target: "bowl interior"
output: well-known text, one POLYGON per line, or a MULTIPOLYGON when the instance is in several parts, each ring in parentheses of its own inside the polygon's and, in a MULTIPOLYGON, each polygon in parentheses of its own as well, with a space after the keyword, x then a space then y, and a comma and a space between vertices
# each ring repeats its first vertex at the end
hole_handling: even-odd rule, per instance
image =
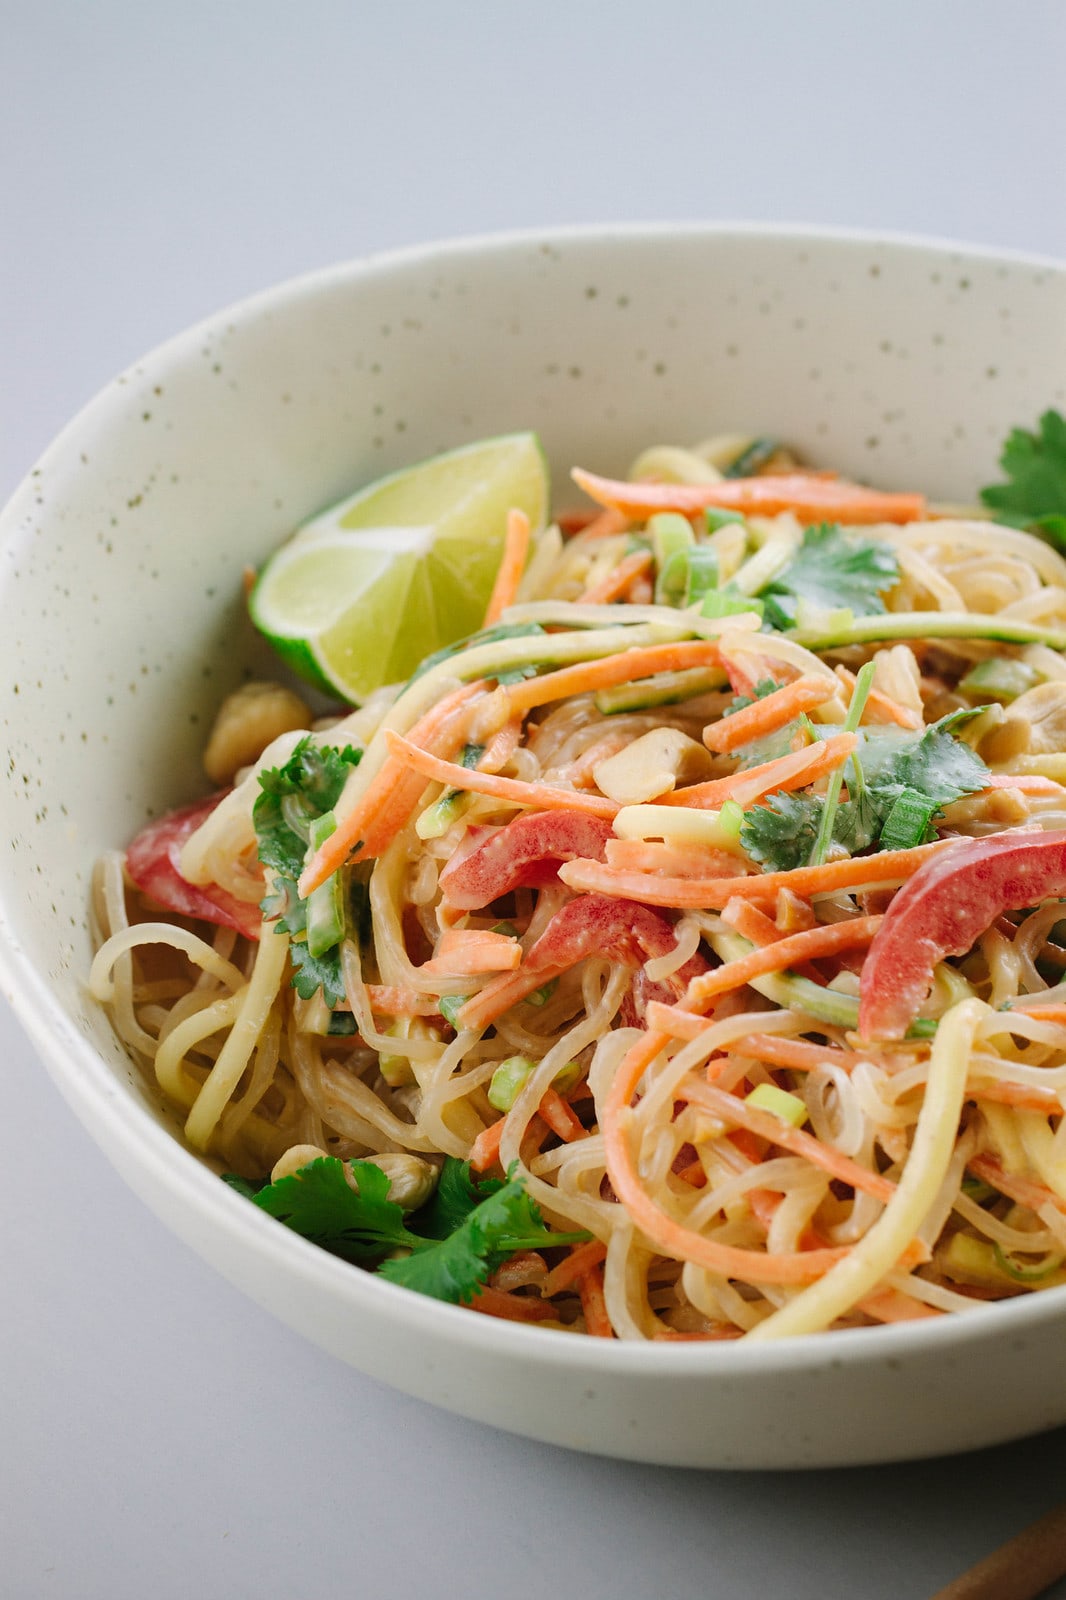
POLYGON ((172 341, 120 377, 65 430, 4 513, 0 550, 0 615, 9 666, 0 685, 9 773, 0 795, 0 827, 8 841, 0 883, 5 988, 62 1079, 63 1055, 99 1097, 133 1098, 164 1124, 166 1112, 132 1068, 83 988, 90 953, 86 911, 91 864, 103 849, 120 847, 145 818, 202 792, 199 756, 215 705, 246 670, 272 670, 243 613, 240 578, 309 514, 390 469, 467 440, 530 426, 541 432, 552 466, 558 505, 577 502, 566 475, 572 463, 618 473, 641 446, 737 429, 780 435, 814 460, 876 483, 961 500, 995 477, 998 447, 1009 428, 1066 399, 1060 332, 1066 325, 1066 275, 1048 265, 939 246, 826 234, 714 229, 599 230, 448 245, 333 270, 265 294, 172 341))

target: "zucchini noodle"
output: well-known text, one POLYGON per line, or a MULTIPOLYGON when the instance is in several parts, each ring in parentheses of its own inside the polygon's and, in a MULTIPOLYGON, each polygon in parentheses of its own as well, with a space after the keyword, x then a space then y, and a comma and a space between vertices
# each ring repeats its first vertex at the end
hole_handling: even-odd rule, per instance
POLYGON ((1066 1282, 1066 864, 1031 876, 1066 835, 1066 561, 1044 540, 973 513, 893 512, 893 499, 806 470, 774 443, 734 434, 644 450, 625 484, 606 485, 603 514, 571 514, 537 531, 496 626, 397 683, 300 730, 269 728, 226 793, 161 819, 96 865, 90 913, 96 950, 86 982, 133 1059, 180 1115, 187 1143, 221 1169, 259 1185, 313 1155, 407 1165, 426 1195, 449 1158, 523 1185, 555 1241, 488 1264, 484 1309, 551 1328, 636 1341, 766 1339, 952 1314, 1066 1282), (305 815, 300 790, 279 804, 311 842, 291 882, 269 857, 258 800, 305 753, 344 764, 332 803, 305 815), (984 857, 1017 845, 1023 864, 991 891, 984 857), (774 484, 792 484, 795 498, 766 515, 774 484), (983 888, 959 866, 978 852, 983 888), (953 939, 945 906, 969 932, 953 939), (816 517, 819 493, 841 510, 816 517))

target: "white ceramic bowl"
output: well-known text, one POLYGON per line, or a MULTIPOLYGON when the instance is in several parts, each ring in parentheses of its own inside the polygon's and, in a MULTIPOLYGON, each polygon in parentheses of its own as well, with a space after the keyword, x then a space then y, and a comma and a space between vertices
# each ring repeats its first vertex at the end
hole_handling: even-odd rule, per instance
POLYGON ((774 1345, 632 1346, 513 1326, 425 1299, 355 1270, 290 1233, 234 1194, 178 1142, 158 1098, 132 1067, 86 994, 88 880, 97 852, 125 842, 147 815, 200 792, 199 753, 212 708, 260 651, 242 614, 239 577, 311 513, 386 470, 471 438, 531 426, 541 431, 565 502, 568 465, 619 471, 641 445, 736 428, 778 434, 818 460, 879 483, 963 499, 994 476, 997 448, 1008 428, 1066 400, 1066 270, 1053 264, 924 242, 754 227, 603 228, 438 245, 340 267, 269 291, 172 340, 117 379, 60 436, 4 513, 0 546, 0 627, 10 664, 2 695, 9 770, 1 795, 0 926, 4 988, 63 1094, 131 1186, 170 1227, 254 1299, 342 1359, 395 1386, 466 1415, 572 1447, 670 1464, 765 1467, 880 1461, 984 1445, 1066 1422, 1066 1289, 929 1323, 807 1337, 774 1345))

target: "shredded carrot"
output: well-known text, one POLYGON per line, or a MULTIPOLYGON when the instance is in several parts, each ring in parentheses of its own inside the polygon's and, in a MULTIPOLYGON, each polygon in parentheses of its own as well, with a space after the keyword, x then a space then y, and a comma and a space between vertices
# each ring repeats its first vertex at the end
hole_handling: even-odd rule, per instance
POLYGON ((506 1117, 502 1115, 498 1120, 486 1127, 473 1143, 469 1155, 470 1167, 477 1172, 484 1172, 499 1161, 500 1145, 506 1117))
POLYGON ((756 1059, 767 1065, 783 1067, 792 1070, 806 1071, 822 1066, 836 1066, 849 1073, 863 1059, 860 1055, 836 1047, 819 1045, 804 1039, 766 1033, 754 1033, 747 1036, 734 1047, 734 1053, 756 1059))
POLYGON ((486 1286, 481 1288, 472 1300, 468 1303, 470 1308, 488 1315, 519 1322, 537 1322, 556 1319, 555 1309, 544 1300, 499 1290, 486 1286))
POLYGON ((505 722, 491 738, 477 764, 477 770, 489 773, 496 773, 508 762, 519 744, 522 732, 521 720, 516 717, 505 722))
POLYGON ((484 627, 490 627, 497 623, 503 611, 515 602, 528 554, 531 532, 529 517, 521 509, 513 508, 508 513, 504 548, 500 564, 484 618, 484 627))
POLYGON ((1009 1081, 980 1081, 974 1085, 967 1084, 966 1098, 989 1101, 1021 1109, 1036 1110, 1046 1115, 1062 1113, 1064 1108, 1060 1096, 1051 1089, 1009 1081))
POLYGON ((577 1285, 584 1315, 587 1333, 595 1337, 613 1338, 614 1332, 607 1310, 604 1293, 604 1279, 602 1267, 598 1265, 588 1269, 578 1280, 577 1285))
POLYGON ((521 965, 522 949, 515 937, 490 931, 450 929, 442 933, 433 957, 423 965, 423 972, 468 975, 513 971, 521 965))
MULTIPOLYGON (((893 724, 915 732, 924 727, 924 720, 918 712, 903 705, 885 693, 871 686, 868 690, 862 720, 893 724)), ((856 676, 841 664, 834 669, 840 681, 851 691, 855 690, 856 676)))
POLYGON ((777 926, 776 922, 748 900, 735 896, 727 903, 722 912, 722 920, 758 948, 777 942, 787 935, 777 926))
POLYGON ((1025 999, 1013 1001, 1009 1009, 1022 1012, 1028 1017, 1060 1024, 1066 1024, 1066 1003, 1041 1003, 1039 995, 1034 995, 1025 999))
POLYGON ((811 784, 843 764, 858 743, 856 734, 844 732, 794 752, 725 777, 679 789, 661 797, 656 803, 701 808, 718 808, 729 798, 746 808, 770 791, 791 791, 811 784))
POLYGON ((517 972, 505 973, 493 979, 457 1011, 456 1022, 464 1030, 482 1031, 508 1010, 567 969, 560 967, 544 967, 537 969, 522 967, 517 972))
POLYGON ((1010 1198, 1036 1212, 1044 1205, 1051 1204, 1061 1211, 1066 1211, 1066 1200, 1041 1183, 1022 1175, 1007 1172, 995 1158, 986 1153, 980 1153, 970 1159, 966 1166, 972 1174, 1010 1198))
POLYGON ((846 1247, 778 1254, 745 1249, 716 1242, 677 1222, 657 1207, 643 1187, 629 1145, 628 1130, 633 1114, 630 1102, 644 1073, 668 1040, 659 1033, 647 1032, 633 1044, 616 1071, 602 1111, 601 1128, 604 1139, 607 1170, 614 1193, 647 1238, 664 1253, 681 1260, 690 1260, 714 1272, 746 1282, 797 1284, 815 1281, 849 1253, 846 1247))
POLYGON ((564 1260, 549 1272, 543 1283, 543 1292, 546 1297, 552 1296, 567 1288, 592 1268, 601 1264, 606 1257, 607 1249, 606 1244, 596 1238, 586 1243, 572 1247, 564 1260))
MULTIPOLYGON (((406 823, 426 785, 411 774, 402 762, 387 759, 351 812, 339 819, 336 830, 326 839, 300 874, 299 895, 306 897, 349 859, 368 859, 378 856, 406 823)), ((464 742, 467 719, 472 702, 485 692, 483 680, 459 686, 434 706, 410 729, 412 739, 447 754, 457 752, 464 742)))
POLYGON ((942 1315, 941 1311, 900 1291, 890 1288, 876 1293, 858 1302, 858 1309, 882 1323, 925 1319, 942 1315))
POLYGON ((897 1189, 892 1181, 852 1160, 834 1146, 817 1139, 771 1112, 752 1107, 744 1100, 715 1086, 693 1081, 684 1083, 678 1090, 679 1097, 720 1119, 728 1125, 741 1128, 754 1135, 804 1158, 842 1182, 887 1203, 897 1189))
POLYGON ((630 525, 631 519, 619 510, 609 507, 592 516, 580 530, 587 539, 596 539, 613 536, 626 531, 630 525))
POLYGON ((718 665, 720 658, 718 647, 713 641, 692 640, 681 642, 630 648, 595 660, 573 664, 508 687, 507 692, 512 714, 521 713, 552 701, 636 681, 663 672, 718 665))
POLYGON ((366 986, 369 1003, 373 1012, 396 1017, 431 1016, 439 1013, 439 1002, 436 997, 423 995, 412 989, 397 985, 376 985, 370 984, 366 986))
POLYGON ((624 597, 634 582, 651 570, 654 558, 651 550, 638 550, 623 558, 607 576, 589 587, 579 596, 578 604, 609 604, 624 597))
POLYGON ((883 920, 882 916, 854 918, 820 926, 781 938, 736 960, 725 962, 719 967, 692 980, 686 998, 695 1009, 700 1009, 714 996, 742 986, 752 978, 793 967, 797 962, 813 960, 870 942, 883 920))
POLYGON ((1063 785, 1045 776, 1037 774, 993 774, 989 778, 981 793, 1002 789, 1014 789, 1023 794, 1062 798, 1063 785))
MULTIPOLYGON (((780 928, 776 922, 750 900, 736 895, 727 904, 721 914, 724 921, 758 948, 778 942, 792 933, 807 932, 810 928, 787 931, 780 928)), ((825 982, 823 975, 808 959, 794 965, 793 970, 798 974, 820 984, 825 982)), ((816 919, 812 919, 811 927, 816 926, 816 919)))
POLYGON ((649 872, 687 877, 704 877, 719 873, 735 872, 741 864, 737 857, 714 847, 689 843, 674 845, 653 841, 613 838, 606 840, 605 853, 608 864, 621 870, 649 872))
POLYGON ((690 516, 710 506, 748 514, 770 516, 793 511, 801 522, 831 521, 850 525, 918 521, 925 513, 925 498, 917 494, 883 493, 837 479, 798 473, 733 479, 697 484, 631 483, 605 479, 576 467, 570 476, 598 504, 618 509, 634 519, 645 520, 655 512, 674 511, 690 516))
POLYGON ((549 1087, 542 1097, 538 1109, 540 1115, 552 1132, 565 1142, 569 1143, 587 1137, 586 1130, 568 1104, 553 1087, 549 1087))
POLYGON ((686 879, 679 877, 657 877, 651 873, 619 872, 599 862, 579 858, 561 866, 559 877, 574 890, 599 893, 680 909, 722 908, 734 894, 772 903, 779 889, 787 886, 803 896, 832 893, 838 889, 902 881, 911 876, 932 854, 949 846, 953 840, 939 840, 927 845, 832 862, 825 865, 722 879, 686 879))
POLYGON ((394 732, 388 731, 385 736, 390 752, 406 765, 426 778, 476 793, 483 793, 515 805, 541 810, 559 809, 580 811, 610 820, 621 807, 604 797, 555 787, 541 783, 529 783, 469 769, 435 756, 394 732))
POLYGON ((830 678, 819 676, 803 676, 754 701, 749 705, 704 727, 703 740, 708 749, 718 753, 730 753, 745 744, 775 732, 803 713, 822 705, 835 696, 837 687, 830 678))

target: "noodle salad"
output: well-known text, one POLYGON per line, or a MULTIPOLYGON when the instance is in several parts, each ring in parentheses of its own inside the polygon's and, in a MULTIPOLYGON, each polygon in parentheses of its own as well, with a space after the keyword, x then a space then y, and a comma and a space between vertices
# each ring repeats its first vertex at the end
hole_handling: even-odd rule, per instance
POLYGON ((317 1244, 398 1284, 495 1316, 593 1336, 640 1340, 758 1339, 954 1314, 1066 1281, 1066 558, 1066 422, 1049 412, 1035 434, 1016 429, 1003 452, 1006 483, 983 492, 981 508, 932 507, 920 494, 884 494, 805 467, 774 442, 730 437, 645 451, 624 483, 573 471, 593 506, 536 529, 515 509, 481 631, 428 657, 412 678, 322 718, 281 684, 247 684, 222 706, 204 760, 216 792, 155 822, 96 865, 91 986, 128 1050, 183 1118, 185 1137, 250 1201, 317 1244))

